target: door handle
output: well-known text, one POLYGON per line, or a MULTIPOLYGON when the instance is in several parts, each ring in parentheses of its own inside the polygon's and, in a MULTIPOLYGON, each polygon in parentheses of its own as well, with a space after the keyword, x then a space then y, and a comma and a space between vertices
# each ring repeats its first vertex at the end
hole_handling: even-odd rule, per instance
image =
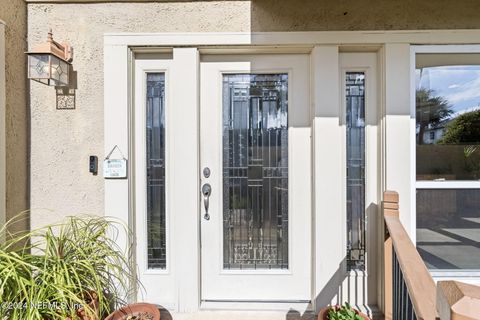
POLYGON ((208 183, 207 183, 202 186, 202 191, 204 203, 205 211, 204 219, 207 220, 211 219, 210 218, 209 211, 208 213, 209 207, 209 198, 211 194, 212 188, 211 190, 211 185, 208 183))

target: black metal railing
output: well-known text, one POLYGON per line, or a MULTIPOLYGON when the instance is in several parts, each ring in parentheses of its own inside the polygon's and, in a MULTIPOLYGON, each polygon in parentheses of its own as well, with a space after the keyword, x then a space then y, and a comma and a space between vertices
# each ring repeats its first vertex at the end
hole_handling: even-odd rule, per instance
POLYGON ((406 283, 405 283, 403 274, 399 264, 395 250, 393 250, 392 255, 392 263, 393 273, 392 278, 393 282, 392 284, 393 294, 392 313, 393 319, 412 320, 416 320, 417 318, 413 305, 406 283))

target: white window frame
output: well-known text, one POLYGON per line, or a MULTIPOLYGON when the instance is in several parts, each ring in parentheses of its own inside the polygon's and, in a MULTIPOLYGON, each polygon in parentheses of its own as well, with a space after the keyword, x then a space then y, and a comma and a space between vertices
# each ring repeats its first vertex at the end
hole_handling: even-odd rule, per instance
MULTIPOLYGON (((416 189, 480 189, 480 181, 468 180, 446 181, 416 180, 416 99, 415 94, 416 86, 415 81, 416 59, 416 54, 427 53, 449 53, 453 54, 472 53, 480 54, 480 45, 413 45, 411 48, 411 60, 410 80, 411 88, 410 92, 411 108, 411 165, 411 182, 413 180, 411 194, 411 223, 414 231, 411 235, 412 240, 416 245, 416 189)), ((450 278, 460 278, 468 280, 468 278, 480 277, 480 270, 429 270, 435 280, 450 278)))

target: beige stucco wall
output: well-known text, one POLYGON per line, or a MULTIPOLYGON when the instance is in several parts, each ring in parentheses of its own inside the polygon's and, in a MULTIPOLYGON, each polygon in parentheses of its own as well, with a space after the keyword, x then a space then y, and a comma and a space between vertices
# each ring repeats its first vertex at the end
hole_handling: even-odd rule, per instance
POLYGON ((271 0, 252 0, 251 31, 288 31, 292 30, 301 31, 328 30, 396 30, 419 29, 465 29, 480 28, 480 2, 476 0, 400 0, 343 0, 339 1, 325 0, 289 0, 285 1, 271 0))
POLYGON ((107 32, 126 32, 243 31, 249 31, 250 2, 220 2, 145 3, 129 4, 30 4, 28 17, 29 25, 29 47, 44 41, 49 28, 53 29, 54 37, 58 42, 67 41, 74 47, 73 67, 77 72, 78 89, 76 93, 76 110, 56 110, 55 92, 54 88, 31 82, 31 155, 31 191, 32 227, 53 221, 62 216, 81 213, 92 214, 104 214, 104 182, 101 172, 101 164, 104 157, 103 128, 103 34, 107 32), (99 174, 94 176, 88 172, 88 155, 97 155, 100 163, 99 174))
POLYGON ((73 65, 78 74, 78 86, 75 110, 56 110, 54 89, 35 83, 31 84, 31 202, 33 227, 62 216, 81 213, 102 214, 104 207, 104 185, 102 175, 94 176, 88 172, 88 155, 98 155, 100 165, 103 158, 103 34, 107 32, 191 32, 262 31, 283 31, 397 29, 429 29, 480 28, 480 2, 476 0, 401 1, 393 0, 377 1, 375 5, 369 0, 347 1, 336 1, 292 0, 286 1, 263 0, 259 1, 197 1, 133 3, 30 3, 28 7, 29 47, 44 41, 49 28, 53 28, 54 36, 58 41, 68 41, 74 48, 75 55, 73 65))
MULTIPOLYGON (((0 19, 5 21, 5 41, 6 53, 5 58, 6 68, 5 72, 6 78, 6 106, 5 115, 6 149, 6 215, 7 219, 29 208, 28 183, 29 179, 28 170, 28 138, 29 118, 27 104, 26 58, 25 57, 27 29, 27 6, 23 0, 0 0, 0 19)), ((17 227, 25 227, 25 224, 17 227)))

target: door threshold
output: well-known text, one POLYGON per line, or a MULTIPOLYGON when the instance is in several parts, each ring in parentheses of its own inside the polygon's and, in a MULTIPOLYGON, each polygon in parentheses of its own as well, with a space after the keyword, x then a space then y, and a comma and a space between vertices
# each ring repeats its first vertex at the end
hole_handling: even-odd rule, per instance
POLYGON ((312 310, 311 301, 307 300, 278 301, 270 300, 265 300, 261 301, 257 300, 243 300, 239 301, 223 300, 203 300, 200 305, 200 310, 225 310, 232 311, 230 310, 253 311, 295 311, 303 314, 312 310))
POLYGON ((276 311, 260 311, 218 310, 201 310, 201 311, 189 313, 176 313, 168 314, 165 318, 162 313, 162 319, 172 320, 287 320, 316 320, 314 312, 301 313, 296 310, 276 311))

